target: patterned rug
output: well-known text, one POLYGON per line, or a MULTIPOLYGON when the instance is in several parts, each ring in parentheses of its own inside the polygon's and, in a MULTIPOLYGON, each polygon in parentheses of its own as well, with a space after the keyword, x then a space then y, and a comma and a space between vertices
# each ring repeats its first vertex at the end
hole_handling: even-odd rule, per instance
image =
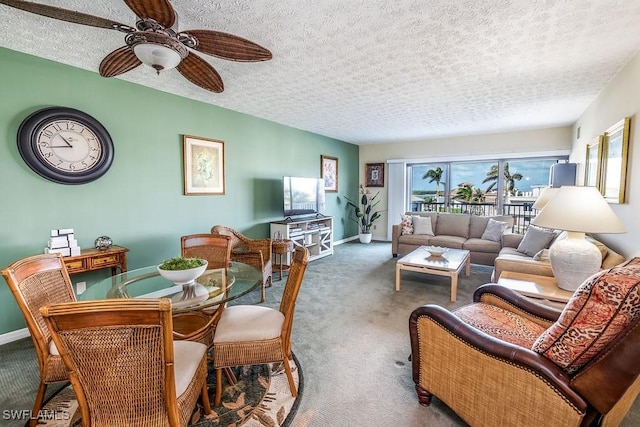
MULTIPOLYGON (((286 375, 281 363, 233 368, 238 383, 229 386, 225 378, 221 406, 213 407, 215 391, 215 372, 209 364, 208 384, 213 413, 205 416, 200 403, 192 416, 189 426, 204 427, 214 426, 219 427, 258 427, 267 426, 288 427, 294 419, 303 391, 303 378, 299 363, 294 354, 290 364, 298 392, 297 399, 291 396, 286 375)), ((40 425, 54 427, 73 427, 81 425, 80 412, 76 398, 70 384, 50 399, 41 412, 49 420, 41 420, 40 425)))

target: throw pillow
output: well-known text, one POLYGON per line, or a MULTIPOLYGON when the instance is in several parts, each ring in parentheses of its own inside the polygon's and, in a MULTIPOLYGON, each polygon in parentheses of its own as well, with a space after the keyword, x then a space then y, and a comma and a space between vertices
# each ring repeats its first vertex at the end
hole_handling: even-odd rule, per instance
POLYGON ((550 359, 569 373, 576 372, 615 339, 617 335, 640 316, 640 307, 637 303, 640 299, 640 258, 636 258, 609 270, 604 270, 586 280, 575 292, 556 322, 541 335, 532 346, 532 350, 541 354, 550 359))
POLYGON ((401 215, 402 222, 401 223, 401 234, 404 235, 409 234, 413 234, 414 231, 413 226, 413 217, 410 215, 401 215))
POLYGON ((537 252, 533 258, 536 261, 550 262, 549 255, 549 249, 542 249, 538 253, 537 252))
POLYGON ((432 228, 431 218, 429 217, 413 216, 413 233, 417 235, 425 235, 434 236, 432 228))
POLYGON ((557 235, 555 231, 540 228, 533 225, 530 225, 527 230, 523 239, 518 246, 517 251, 525 254, 531 257, 533 257, 541 250, 546 248, 557 235))
POLYGON ((485 230, 481 237, 481 239, 489 240, 497 242, 500 242, 502 235, 506 230, 509 226, 509 224, 505 222, 495 220, 491 217, 488 222, 485 230))

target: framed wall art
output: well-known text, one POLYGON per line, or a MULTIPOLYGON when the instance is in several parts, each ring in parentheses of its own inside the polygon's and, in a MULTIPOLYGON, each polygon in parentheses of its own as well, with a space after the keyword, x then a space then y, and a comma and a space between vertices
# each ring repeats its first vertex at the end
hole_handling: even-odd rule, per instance
POLYGON ((321 176, 324 181, 325 192, 338 192, 338 158, 334 157, 327 156, 321 155, 321 176))
POLYGON ((367 163, 365 169, 365 187, 384 187, 384 163, 367 163))
POLYGON ((585 176, 584 185, 594 187, 600 189, 601 176, 600 176, 602 160, 601 158, 602 154, 603 142, 604 136, 600 135, 588 144, 586 148, 585 176))
POLYGON ((223 141, 192 136, 183 135, 184 182, 184 195, 220 195, 225 194, 224 145, 223 141))
POLYGON ((625 203, 626 180, 630 129, 630 118, 626 117, 605 131, 603 140, 602 157, 601 184, 600 190, 607 201, 611 203, 625 203))

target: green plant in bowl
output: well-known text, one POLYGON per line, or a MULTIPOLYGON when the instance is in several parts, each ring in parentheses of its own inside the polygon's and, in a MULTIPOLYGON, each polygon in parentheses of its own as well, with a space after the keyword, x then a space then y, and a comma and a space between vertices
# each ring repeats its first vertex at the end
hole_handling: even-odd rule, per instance
POLYGON ((193 285, 194 281, 205 272, 208 263, 205 259, 177 257, 166 260, 161 264, 157 266, 157 270, 160 275, 166 279, 178 285, 193 285))
POLYGON ((163 261, 163 263, 158 267, 163 270, 185 270, 200 267, 208 263, 204 260, 197 258, 174 257, 163 261))

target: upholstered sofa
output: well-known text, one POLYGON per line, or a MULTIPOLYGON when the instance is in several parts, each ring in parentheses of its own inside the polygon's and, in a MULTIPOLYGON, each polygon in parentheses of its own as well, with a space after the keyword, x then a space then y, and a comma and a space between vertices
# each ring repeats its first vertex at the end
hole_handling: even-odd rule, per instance
POLYGON ((402 219, 402 223, 392 226, 392 255, 395 257, 399 255, 404 256, 420 246, 440 246, 449 248, 470 250, 470 263, 492 265, 503 246, 502 239, 502 233, 511 229, 514 221, 511 216, 480 216, 476 215, 429 212, 407 212, 402 219), (489 233, 489 219, 493 219, 492 223, 499 222, 502 228, 498 233, 489 233), (416 217, 430 219, 430 228, 421 226, 424 220, 416 220, 416 224, 407 224, 416 217))
MULTIPOLYGON (((494 268, 491 279, 495 283, 499 279, 500 275, 503 271, 507 271, 544 276, 554 277, 548 257, 548 249, 543 249, 535 254, 526 254, 517 250, 517 249, 526 235, 519 234, 505 233, 503 236, 503 246, 495 260, 494 264, 494 268)), ((587 239, 598 247, 602 255, 602 262, 601 269, 609 269, 625 261, 624 257, 597 240, 587 236, 587 239)), ((547 247, 553 246, 553 240, 547 247)), ((563 238, 560 235, 558 239, 563 238)))

